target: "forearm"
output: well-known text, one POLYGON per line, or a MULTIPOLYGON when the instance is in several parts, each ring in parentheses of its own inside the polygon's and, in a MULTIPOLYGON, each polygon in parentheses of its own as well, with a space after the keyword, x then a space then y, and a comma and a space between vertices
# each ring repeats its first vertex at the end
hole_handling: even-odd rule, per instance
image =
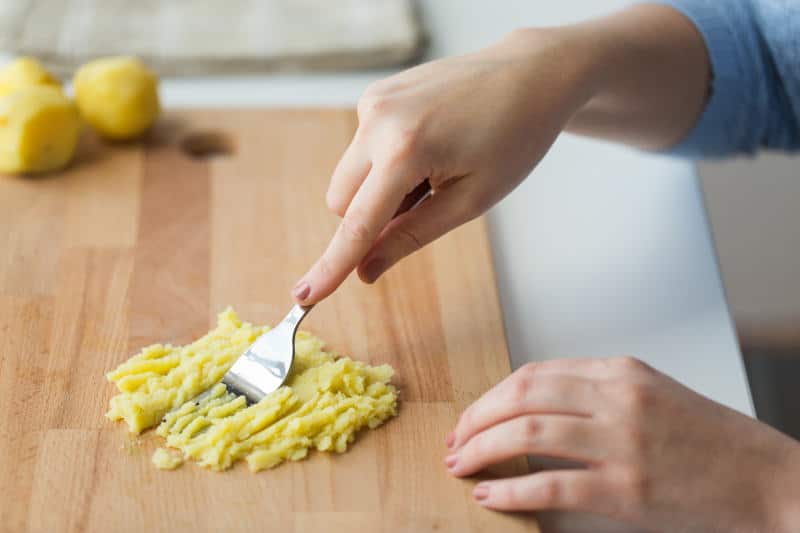
POLYGON ((692 23, 681 14, 668 7, 656 5, 638 5, 616 14, 584 25, 586 34, 593 43, 594 53, 599 63, 603 65, 595 96, 575 114, 567 129, 574 132, 623 142, 646 148, 666 148, 681 140, 698 120, 707 98, 710 79, 710 65, 703 40, 692 23))
POLYGON ((575 90, 583 95, 584 100, 567 123, 566 130, 576 133, 622 142, 649 149, 667 148, 681 140, 698 120, 707 99, 711 74, 708 56, 701 36, 690 21, 674 9, 658 5, 638 5, 606 17, 574 25, 545 30, 531 30, 527 38, 524 31, 515 33, 520 46, 537 46, 542 31, 562 42, 564 65, 578 65, 580 75, 575 77, 575 90))

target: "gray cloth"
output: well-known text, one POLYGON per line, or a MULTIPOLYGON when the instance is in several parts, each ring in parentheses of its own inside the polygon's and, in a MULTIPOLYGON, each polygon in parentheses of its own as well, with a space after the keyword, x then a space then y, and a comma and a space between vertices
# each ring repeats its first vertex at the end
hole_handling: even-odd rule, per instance
POLYGON ((423 39, 413 0, 0 0, 0 49, 19 55, 35 55, 57 73, 70 74, 79 65, 93 58, 112 55, 137 55, 162 74, 256 73, 277 69, 348 69, 386 66, 407 63, 420 54, 423 39))

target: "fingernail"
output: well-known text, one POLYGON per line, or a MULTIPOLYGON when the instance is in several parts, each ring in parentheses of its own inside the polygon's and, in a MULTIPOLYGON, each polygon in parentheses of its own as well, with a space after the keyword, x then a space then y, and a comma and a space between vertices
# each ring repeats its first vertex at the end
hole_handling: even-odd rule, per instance
POLYGON ((292 293, 295 298, 300 301, 305 300, 309 296, 310 292, 310 287, 308 283, 301 281, 293 288, 292 293))
POLYGON ((452 448, 455 441, 455 432, 453 431, 448 434, 446 438, 445 443, 448 448, 452 448))
POLYGON ((457 461, 457 455, 455 454, 451 454, 445 458, 445 463, 448 469, 452 469, 455 465, 457 461))
POLYGON ((488 496, 489 492, 489 486, 484 483, 480 483, 474 488, 473 492, 473 496, 477 501, 481 501, 485 500, 488 496))
POLYGON ((384 269, 385 265, 385 260, 381 258, 371 258, 366 264, 363 270, 364 276, 367 282, 372 283, 381 275, 384 269))

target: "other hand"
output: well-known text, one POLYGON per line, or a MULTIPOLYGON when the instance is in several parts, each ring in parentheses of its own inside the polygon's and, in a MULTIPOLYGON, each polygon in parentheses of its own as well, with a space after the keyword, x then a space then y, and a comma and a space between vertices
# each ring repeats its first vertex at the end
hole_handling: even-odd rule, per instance
POLYGON ((451 451, 444 462, 455 477, 469 476, 491 464, 524 455, 554 457, 578 462, 586 467, 549 470, 514 478, 482 482, 473 491, 479 504, 497 510, 533 510, 562 509, 601 514, 642 527, 668 531, 727 532, 765 532, 796 531, 800 520, 800 444, 770 427, 701 396, 632 357, 606 359, 558 360, 528 364, 512 374, 465 410, 447 441, 451 451))

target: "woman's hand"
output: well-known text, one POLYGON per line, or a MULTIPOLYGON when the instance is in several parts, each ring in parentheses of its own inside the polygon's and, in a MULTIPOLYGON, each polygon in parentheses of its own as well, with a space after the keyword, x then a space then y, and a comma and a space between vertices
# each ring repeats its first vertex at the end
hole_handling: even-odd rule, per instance
POLYGON ((591 91, 587 66, 576 58, 582 57, 567 33, 536 30, 516 32, 494 46, 476 53, 427 63, 371 85, 358 103, 359 128, 334 172, 327 195, 328 207, 344 218, 324 254, 292 290, 295 298, 302 303, 311 304, 329 295, 357 266, 360 279, 371 283, 397 261, 454 228, 483 213, 517 186, 546 152, 571 115, 585 102, 591 91), (416 210, 398 214, 404 199, 412 203, 426 178, 435 194, 416 210))
POLYGON ((709 64, 702 38, 689 20, 671 8, 658 5, 638 5, 605 18, 560 28, 517 30, 490 48, 468 55, 426 63, 369 86, 358 104, 359 128, 334 172, 326 200, 331 209, 344 218, 326 250, 292 290, 297 302, 313 304, 330 294, 356 268, 363 281, 372 282, 400 259, 487 210, 520 183, 545 154, 560 131, 566 127, 574 131, 652 148, 668 146, 684 135, 703 108, 710 76, 709 64), (403 212, 423 192, 420 186, 427 180, 435 195, 416 210, 403 212))
POLYGON ((767 426, 701 396, 633 358, 558 360, 525 365, 465 410, 447 441, 451 451, 444 461, 453 476, 468 476, 491 464, 526 454, 572 460, 586 467, 543 471, 520 477, 478 483, 473 495, 480 504, 496 510, 530 510, 563 509, 601 514, 643 527, 685 532, 765 532, 796 531, 800 520, 800 444, 767 426))

